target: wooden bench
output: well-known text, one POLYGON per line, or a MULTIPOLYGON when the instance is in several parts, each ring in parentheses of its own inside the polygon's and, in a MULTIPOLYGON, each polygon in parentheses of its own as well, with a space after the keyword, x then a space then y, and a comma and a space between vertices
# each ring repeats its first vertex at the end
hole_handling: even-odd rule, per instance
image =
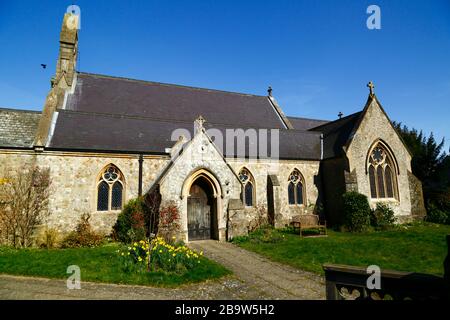
POLYGON ((304 230, 311 229, 315 229, 319 231, 319 234, 323 234, 325 235, 327 234, 326 225, 326 221, 324 221, 324 224, 320 224, 320 220, 318 215, 312 214, 302 214, 304 215, 299 215, 293 216, 290 225, 294 228, 295 232, 298 229, 300 233, 300 236, 302 236, 302 231, 304 230))

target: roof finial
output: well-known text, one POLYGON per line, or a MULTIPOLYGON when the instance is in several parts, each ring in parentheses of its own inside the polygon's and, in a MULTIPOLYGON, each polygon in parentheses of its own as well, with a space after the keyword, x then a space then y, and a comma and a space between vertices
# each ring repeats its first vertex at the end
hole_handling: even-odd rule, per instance
POLYGON ((204 117, 202 115, 198 115, 200 116, 195 120, 196 128, 198 130, 202 130, 204 128, 203 125, 206 121, 204 117))
POLYGON ((267 91, 270 98, 272 95, 272 88, 273 87, 269 86, 267 91))
POLYGON ((344 114, 341 112, 339 112, 338 115, 339 119, 341 119, 344 114))
POLYGON ((373 90, 375 86, 374 85, 372 81, 370 81, 367 85, 368 89, 369 87, 370 92, 370 96, 374 96, 374 90, 373 90))

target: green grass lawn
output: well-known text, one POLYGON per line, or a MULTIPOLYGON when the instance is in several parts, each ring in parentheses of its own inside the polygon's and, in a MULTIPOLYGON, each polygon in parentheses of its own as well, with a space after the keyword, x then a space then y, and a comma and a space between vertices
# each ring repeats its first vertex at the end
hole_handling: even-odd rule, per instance
POLYGON ((401 271, 426 273, 439 275, 443 275, 443 262, 447 254, 447 248, 445 236, 450 233, 450 226, 431 224, 418 224, 410 226, 399 226, 396 230, 361 233, 352 233, 328 231, 328 237, 302 238, 297 235, 284 231, 274 230, 270 236, 259 230, 248 237, 239 238, 234 242, 244 248, 263 255, 275 261, 287 264, 305 270, 323 274, 322 264, 326 263, 343 264, 366 267, 373 264, 377 265, 384 269, 391 269, 401 271), (279 239, 278 243, 270 239, 279 239))
POLYGON ((53 249, 16 249, 0 247, 0 273, 15 275, 36 276, 52 278, 60 278, 67 279, 69 275, 65 273, 69 265, 79 265, 81 272, 81 281, 104 282, 122 284, 145 285, 168 287, 172 287, 188 283, 199 282, 208 279, 213 279, 218 278, 231 273, 222 266, 204 257, 201 258, 201 263, 195 268, 182 274, 159 272, 153 272, 140 274, 126 273, 122 270, 122 266, 117 252, 119 245, 114 243, 95 248, 53 249))

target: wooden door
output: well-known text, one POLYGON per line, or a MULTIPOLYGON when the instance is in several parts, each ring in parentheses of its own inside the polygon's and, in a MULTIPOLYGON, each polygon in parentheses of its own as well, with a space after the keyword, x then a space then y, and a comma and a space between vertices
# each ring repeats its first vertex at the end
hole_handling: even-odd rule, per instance
POLYGON ((207 195, 203 189, 199 186, 194 184, 191 188, 190 195, 188 199, 188 234, 189 240, 194 240, 211 239, 211 209, 208 203, 208 199, 207 195))

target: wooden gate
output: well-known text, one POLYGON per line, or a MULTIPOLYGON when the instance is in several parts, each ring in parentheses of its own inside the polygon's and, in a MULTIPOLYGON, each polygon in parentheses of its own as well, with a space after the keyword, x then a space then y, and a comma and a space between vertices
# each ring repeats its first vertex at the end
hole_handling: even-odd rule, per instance
POLYGON ((208 204, 208 197, 205 191, 198 185, 194 184, 191 188, 189 197, 187 202, 188 226, 188 234, 189 240, 194 240, 211 239, 211 208, 208 204))

